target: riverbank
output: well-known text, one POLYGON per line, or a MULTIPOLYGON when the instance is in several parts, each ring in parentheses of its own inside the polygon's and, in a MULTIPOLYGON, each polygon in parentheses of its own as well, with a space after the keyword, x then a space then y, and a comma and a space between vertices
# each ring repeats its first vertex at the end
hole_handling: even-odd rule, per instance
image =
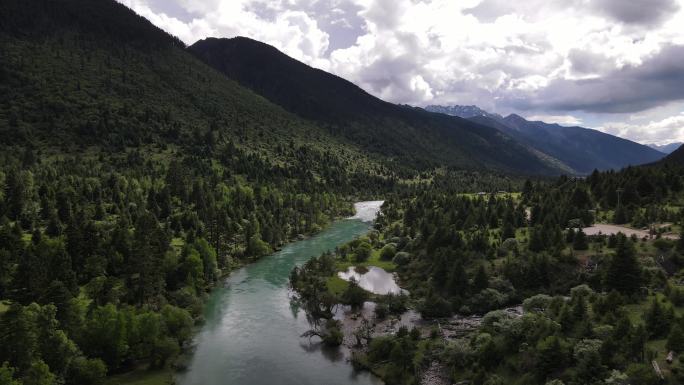
MULTIPOLYGON (((391 315, 379 320, 375 312, 376 302, 366 302, 361 308, 354 310, 347 306, 339 306, 334 318, 341 322, 341 329, 344 334, 343 345, 354 354, 365 354, 369 351, 368 340, 356 338, 360 335, 368 336, 371 340, 396 335, 401 328, 412 329, 417 329, 420 340, 430 344, 445 344, 451 341, 467 338, 479 329, 483 320, 483 315, 471 315, 467 316, 456 314, 451 317, 427 320, 423 319, 419 313, 412 309, 406 311, 399 315, 391 315)), ((421 385, 447 385, 451 383, 448 373, 438 360, 431 360, 418 375, 419 380, 421 385)), ((382 366, 375 366, 366 361, 362 360, 356 364, 378 376, 384 378, 385 374, 382 366)), ((522 305, 499 309, 514 318, 521 317, 523 313, 522 305)))
POLYGON ((178 385, 203 385, 224 384, 227 378, 236 383, 247 383, 256 385, 277 383, 290 384, 312 383, 369 385, 378 383, 371 375, 355 372, 346 362, 348 358, 344 351, 335 351, 323 348, 320 343, 309 343, 299 336, 310 328, 304 312, 290 298, 288 283, 292 268, 302 264, 308 260, 366 233, 371 227, 369 222, 363 222, 368 216, 359 211, 372 210, 379 211, 380 202, 360 202, 355 205, 357 214, 348 219, 335 221, 328 227, 312 237, 287 245, 277 252, 236 270, 218 287, 209 296, 205 311, 205 323, 195 338, 195 349, 189 362, 187 371, 176 376, 178 385))
MULTIPOLYGON (((357 202, 349 205, 351 209, 348 215, 342 215, 334 217, 314 233, 298 234, 291 237, 283 244, 274 248, 274 253, 262 257, 246 260, 233 259, 229 267, 222 270, 216 282, 211 285, 207 286, 207 293, 203 300, 204 313, 194 331, 195 337, 201 333, 207 322, 207 308, 212 306, 212 297, 216 291, 223 292, 226 288, 226 282, 229 282, 232 275, 278 253, 298 242, 310 240, 327 231, 338 222, 352 218, 367 217, 365 210, 372 210, 375 205, 368 205, 363 202, 357 202)), ((150 370, 144 362, 134 369, 124 373, 108 376, 105 385, 166 385, 178 383, 178 379, 191 364, 197 347, 193 339, 193 344, 185 347, 176 361, 171 365, 163 369, 150 370)), ((179 250, 184 246, 176 241, 172 245, 179 250)))

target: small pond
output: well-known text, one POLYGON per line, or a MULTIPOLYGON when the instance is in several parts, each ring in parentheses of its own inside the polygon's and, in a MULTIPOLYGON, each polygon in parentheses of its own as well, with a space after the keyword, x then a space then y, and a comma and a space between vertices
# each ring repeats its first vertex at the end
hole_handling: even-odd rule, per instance
POLYGON ((360 287, 375 294, 385 295, 390 293, 395 294, 406 293, 406 291, 400 288, 396 283, 394 274, 388 272, 381 268, 373 266, 369 266, 368 268, 362 267, 357 268, 352 266, 343 272, 339 272, 338 276, 343 279, 348 281, 352 279, 352 278, 357 281, 360 287))

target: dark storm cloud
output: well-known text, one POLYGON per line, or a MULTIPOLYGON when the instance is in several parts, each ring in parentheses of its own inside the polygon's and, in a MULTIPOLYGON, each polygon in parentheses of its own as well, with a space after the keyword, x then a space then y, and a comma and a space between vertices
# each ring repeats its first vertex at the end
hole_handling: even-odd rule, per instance
POLYGON ((656 25, 666 20, 678 10, 679 6, 675 0, 594 0, 593 5, 594 9, 615 20, 629 24, 648 25, 656 25))
POLYGON ((525 97, 507 98, 506 103, 515 108, 526 110, 540 108, 561 111, 579 111, 610 113, 628 113, 641 111, 670 102, 684 99, 684 46, 665 46, 658 54, 635 67, 631 66, 613 71, 600 78, 587 80, 555 80, 539 92, 525 97))
POLYGON ((572 49, 568 54, 568 58, 572 66, 573 73, 585 75, 588 74, 604 73, 613 67, 613 61, 602 54, 578 49, 572 49))

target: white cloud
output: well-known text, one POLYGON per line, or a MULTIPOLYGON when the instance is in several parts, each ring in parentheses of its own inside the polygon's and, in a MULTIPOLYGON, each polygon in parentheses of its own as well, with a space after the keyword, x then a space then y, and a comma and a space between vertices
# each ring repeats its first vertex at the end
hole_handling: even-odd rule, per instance
POLYGON ((548 123, 554 123, 567 126, 577 126, 582 125, 582 120, 574 116, 570 115, 535 115, 527 117, 527 120, 532 121, 542 121, 548 123))
POLYGON ((678 115, 672 116, 656 121, 652 121, 642 124, 636 124, 624 122, 609 122, 598 128, 600 130, 607 133, 623 137, 627 137, 639 142, 647 144, 664 144, 672 142, 684 142, 684 112, 678 115))
POLYGON ((187 44, 191 44, 198 40, 208 37, 223 37, 246 36, 271 44, 295 58, 314 65, 319 64, 326 66, 324 55, 328 49, 329 35, 319 28, 317 20, 313 16, 301 11, 291 10, 286 6, 291 1, 283 0, 279 3, 260 0, 218 0, 202 1, 174 0, 191 14, 198 16, 186 21, 170 16, 162 10, 152 10, 146 0, 118 0, 166 31, 178 37, 187 44), (275 14, 273 19, 261 15, 255 10, 261 7, 270 7, 275 14))
MULTIPOLYGON (((629 76, 649 73, 640 69, 645 62, 658 62, 658 55, 667 48, 684 44, 684 0, 529 0, 522 2, 502 0, 144 0, 118 0, 189 44, 206 36, 229 37, 240 35, 263 41, 308 64, 334 73, 354 82, 372 94, 392 102, 414 104, 476 104, 486 109, 542 116, 563 124, 578 124, 577 115, 581 112, 600 114, 613 113, 614 123, 631 125, 630 116, 684 98, 675 83, 660 90, 661 77, 650 84, 648 103, 620 96, 634 92, 629 76), (344 43, 332 44, 340 28, 345 28, 344 43), (173 7, 183 9, 186 16, 172 16, 173 7), (610 88, 598 92, 591 81, 610 88), (582 103, 585 93, 590 103, 582 103)), ((648 133, 637 134, 638 128, 619 128, 605 124, 605 128, 637 137, 650 137, 648 133)), ((667 75, 669 62, 660 60, 667 75)), ((665 120, 668 116, 659 116, 653 122, 665 120)))

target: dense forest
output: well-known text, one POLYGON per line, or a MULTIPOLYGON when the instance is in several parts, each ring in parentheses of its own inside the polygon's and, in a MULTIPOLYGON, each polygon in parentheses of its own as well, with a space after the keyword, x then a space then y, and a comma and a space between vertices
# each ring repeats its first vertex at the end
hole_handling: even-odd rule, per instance
POLYGON ((337 76, 309 66, 290 57, 267 44, 242 37, 229 39, 212 38, 200 40, 187 49, 206 63, 242 85, 256 92, 287 110, 314 122, 329 134, 355 144, 365 152, 388 159, 393 170, 410 169, 427 170, 442 166, 520 174, 555 175, 565 170, 556 160, 532 150, 495 128, 455 117, 429 112, 421 108, 389 103, 369 94, 354 84, 337 76))
MULTIPOLYGON (((370 369, 392 384, 418 384, 421 374, 436 361, 444 368, 452 382, 471 381, 475 384, 661 384, 651 361, 657 362, 667 384, 684 381, 684 370, 678 354, 684 352, 684 292, 680 272, 684 265, 684 244, 676 236, 684 219, 681 203, 684 168, 671 164, 592 174, 585 179, 560 178, 554 181, 526 181, 518 194, 503 191, 505 184, 493 185, 492 193, 467 194, 436 178, 432 183, 390 195, 375 225, 377 231, 316 259, 292 273, 291 284, 314 319, 331 319, 334 306, 339 303, 360 307, 370 298, 377 303, 374 317, 369 322, 376 324, 411 307, 419 311, 424 319, 436 321, 397 330, 394 334, 374 336, 367 331, 357 331, 368 338, 357 349, 354 361, 359 367, 370 369), (353 282, 339 287, 335 273, 352 263, 361 266, 374 265, 395 271, 410 298, 370 295, 353 282), (614 234, 586 235, 582 229, 595 223, 627 224, 636 229, 647 228, 643 237, 614 234), (463 320, 475 322, 476 328, 450 330, 449 325, 463 320), (668 353, 673 352, 673 363, 666 361, 668 353)), ((340 325, 319 321, 323 340, 333 344, 340 325)))
MULTIPOLYGON (((188 340, 195 319, 201 318, 203 293, 221 276, 235 266, 267 254, 289 240, 318 230, 335 217, 350 214, 350 205, 343 195, 325 192, 325 182, 303 176, 293 179, 284 168, 267 166, 266 160, 233 150, 231 159, 180 157, 158 159, 143 151, 133 151, 117 156, 62 156, 46 159, 37 158, 30 150, 16 158, 6 154, 0 180, 4 187, 0 201, 0 298, 11 301, 1 318, 0 361, 7 362, 21 377, 54 376, 74 384, 89 383, 82 376, 102 377, 107 369, 112 374, 144 359, 159 367, 173 359, 188 340)), ((315 162, 316 154, 299 150, 302 162, 315 162)), ((326 183, 340 183, 333 178, 326 183)))
MULTIPOLYGON (((386 201, 374 231, 295 270, 290 278, 302 304, 314 321, 323 327, 311 330, 331 346, 342 343, 342 329, 331 315, 339 302, 359 307, 370 298, 379 320, 416 308, 427 321, 455 316, 485 315, 475 331, 457 338, 442 338, 439 330, 400 329, 394 334, 373 338, 366 331, 357 336, 368 348, 353 356, 357 367, 374 370, 390 383, 415 383, 427 363, 440 362, 454 381, 468 380, 476 384, 527 383, 657 383, 650 360, 659 362, 669 383, 683 382, 682 362, 664 363, 663 351, 684 351, 684 289, 678 271, 684 266, 684 243, 666 237, 682 229, 683 170, 675 163, 597 173, 586 178, 539 179, 524 182, 520 173, 556 174, 558 169, 497 130, 405 106, 383 103, 349 84, 276 56, 305 79, 323 79, 355 99, 338 106, 335 125, 318 115, 336 101, 301 91, 292 107, 258 83, 249 90, 204 62, 212 62, 113 0, 4 0, 0 2, 0 385, 102 384, 106 377, 141 369, 182 367, 195 328, 201 324, 206 293, 237 266, 250 263, 294 240, 315 233, 336 219, 352 214, 352 201, 382 197, 386 201), (396 272, 410 296, 372 296, 357 285, 334 277, 342 265, 378 265, 396 272), (581 229, 594 223, 626 224, 635 228, 650 227, 650 237, 587 235, 581 229), (524 314, 517 316, 499 309, 522 304, 524 314)), ((320 86, 313 94, 320 95, 329 90, 320 86)))
POLYGON ((114 1, 3 1, 0 5, 0 283, 0 384, 96 384, 106 376, 143 367, 158 368, 176 364, 177 357, 186 348, 196 324, 201 323, 205 292, 233 268, 267 254, 293 239, 318 231, 336 217, 351 215, 351 201, 394 188, 396 176, 380 163, 225 78, 185 52, 181 43, 114 1))

